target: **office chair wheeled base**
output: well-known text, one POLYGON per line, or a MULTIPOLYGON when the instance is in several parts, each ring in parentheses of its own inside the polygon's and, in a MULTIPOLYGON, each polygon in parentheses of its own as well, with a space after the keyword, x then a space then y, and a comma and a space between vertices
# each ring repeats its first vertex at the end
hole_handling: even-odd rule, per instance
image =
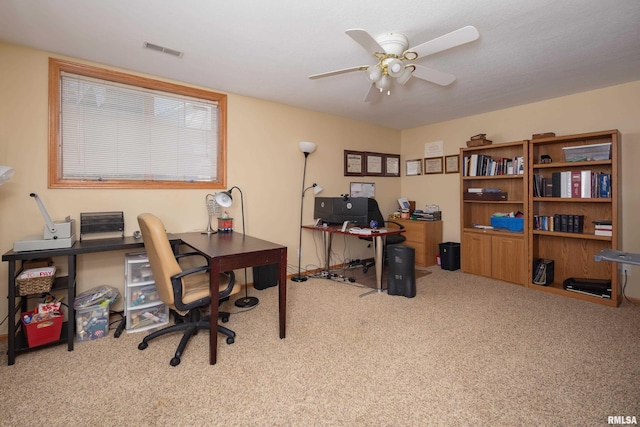
MULTIPOLYGON (((200 311, 196 309, 186 316, 182 316, 176 315, 174 324, 165 328, 155 331, 144 337, 142 342, 138 346, 138 350, 145 350, 148 346, 151 340, 163 335, 179 331, 185 331, 177 348, 174 356, 170 361, 170 366, 176 366, 180 364, 180 358, 185 349, 188 342, 191 337, 197 334, 199 330, 203 329, 210 330, 210 321, 208 316, 200 318, 200 311)), ((235 343, 235 332, 221 325, 217 325, 217 332, 226 336, 226 343, 229 345, 235 343)), ((225 324, 229 319, 229 313, 220 311, 219 316, 225 324)))

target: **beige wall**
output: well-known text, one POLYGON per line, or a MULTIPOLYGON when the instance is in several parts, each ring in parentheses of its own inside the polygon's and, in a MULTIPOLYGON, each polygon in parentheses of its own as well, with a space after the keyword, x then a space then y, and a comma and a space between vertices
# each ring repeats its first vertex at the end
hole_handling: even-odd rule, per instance
MULTIPOLYGON (((444 141, 444 155, 457 154, 472 134, 485 133, 494 144, 529 139, 534 133, 553 132, 557 135, 563 135, 613 129, 619 129, 622 135, 622 216, 623 251, 640 254, 640 192, 633 183, 640 183, 640 169, 637 164, 640 159, 640 81, 630 83, 544 101, 402 131, 402 159, 423 158, 425 142, 444 141)), ((402 179, 402 194, 411 199, 416 200, 418 208, 428 203, 439 204, 443 213, 444 241, 460 241, 459 174, 413 176, 402 179)), ((626 291, 627 296, 640 298, 640 267, 632 267, 626 291)))
MULTIPOLYGON (((247 234, 289 246, 289 273, 296 271, 301 183, 304 157, 297 147, 298 140, 309 140, 318 143, 318 150, 308 157, 306 185, 316 182, 325 188, 323 196, 335 196, 349 191, 349 182, 362 180, 376 183, 376 197, 384 214, 396 209, 396 197, 403 196, 416 201, 419 208, 429 203, 439 204, 443 212, 445 241, 459 241, 459 174, 395 178, 371 178, 355 179, 343 176, 343 150, 401 153, 403 160, 424 157, 424 142, 443 140, 446 154, 455 154, 470 136, 482 132, 496 143, 529 138, 534 133, 553 131, 558 135, 616 128, 623 134, 623 209, 624 251, 640 252, 640 200, 631 183, 640 181, 640 170, 633 169, 639 157, 640 127, 640 82, 628 84, 408 130, 399 131, 231 94, 228 98, 228 187, 238 185, 244 193, 247 234)), ((47 65, 49 53, 0 43, 0 165, 12 165, 17 171, 12 180, 0 187, 0 249, 3 253, 11 248, 15 240, 41 233, 44 223, 36 204, 28 195, 31 191, 39 194, 52 218, 57 221, 69 215, 78 221, 80 212, 124 210, 127 236, 137 229, 136 215, 147 210, 162 217, 168 232, 200 231, 206 224, 205 194, 214 191, 194 190, 51 190, 47 188, 47 65)), ((122 289, 124 271, 122 253, 104 253, 80 257, 78 290, 82 291, 98 285, 108 284, 122 289)), ((321 265, 320 241, 303 231, 302 265, 321 265)), ((336 238, 336 253, 348 259, 370 256, 366 243, 352 238, 344 251, 345 243, 336 238)), ((0 319, 6 316, 7 263, 0 263, 0 319)), ((633 266, 627 293, 640 298, 639 269, 633 266)), ((304 200, 304 223, 311 222, 313 214, 313 194, 310 190, 304 200)), ((228 211, 239 220, 240 207, 236 204, 228 211)), ((0 334, 6 333, 6 323, 0 327, 0 334)))
MULTIPOLYGON (((343 176, 343 149, 399 154, 400 131, 240 96, 228 94, 228 165, 227 186, 240 186, 244 195, 247 234, 286 245, 289 249, 289 273, 297 272, 297 263, 302 177, 304 156, 298 148, 298 141, 307 140, 317 143, 318 149, 308 157, 306 179, 307 186, 317 181, 324 189, 322 196, 337 196, 348 191, 352 178, 343 176)), ((204 202, 206 194, 216 190, 84 190, 47 188, 47 64, 49 53, 0 43, 0 165, 12 165, 16 170, 14 178, 0 187, 0 249, 2 253, 12 248, 13 242, 29 235, 41 234, 44 222, 36 204, 28 195, 32 192, 38 193, 52 219, 61 220, 68 215, 79 221, 80 212, 111 211, 122 210, 125 214, 125 233, 130 236, 137 228, 136 216, 143 211, 153 212, 162 218, 169 233, 202 230, 206 227, 207 213, 204 202)), ((123 252, 83 255, 78 259, 79 269, 78 292, 106 283, 122 289, 124 278, 123 252)), ((376 182, 376 197, 385 212, 395 209, 401 178, 367 178, 366 182, 376 182)), ((303 265, 321 265, 320 241, 305 231, 303 235, 303 265)), ((336 254, 358 259, 372 255, 365 242, 351 238, 347 253, 343 251, 344 242, 336 238, 336 254)), ((0 319, 6 316, 7 263, 0 263, 0 319)), ((304 200, 304 223, 311 223, 313 216, 313 193, 310 189, 304 200)), ((229 208, 229 213, 236 218, 236 229, 240 231, 240 203, 229 208)), ((0 334, 6 333, 6 323, 0 327, 0 334)))

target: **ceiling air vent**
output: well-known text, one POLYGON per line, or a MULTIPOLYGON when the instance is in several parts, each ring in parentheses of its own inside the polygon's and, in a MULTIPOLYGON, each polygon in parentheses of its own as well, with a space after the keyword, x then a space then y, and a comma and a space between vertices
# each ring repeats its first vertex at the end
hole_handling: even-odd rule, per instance
POLYGON ((143 47, 155 51, 164 53, 181 58, 183 56, 183 52, 182 52, 172 49, 155 44, 147 42, 144 42, 143 47))

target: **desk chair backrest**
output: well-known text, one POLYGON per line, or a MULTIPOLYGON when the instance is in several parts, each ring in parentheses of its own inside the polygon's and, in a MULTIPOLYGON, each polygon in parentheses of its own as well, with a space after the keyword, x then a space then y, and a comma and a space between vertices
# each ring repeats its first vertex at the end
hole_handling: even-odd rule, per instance
POLYGON ((155 216, 149 213, 143 213, 138 216, 138 221, 144 244, 151 267, 158 294, 161 300, 175 310, 175 304, 174 293, 171 280, 172 276, 183 271, 176 259, 172 249, 162 221, 155 216))

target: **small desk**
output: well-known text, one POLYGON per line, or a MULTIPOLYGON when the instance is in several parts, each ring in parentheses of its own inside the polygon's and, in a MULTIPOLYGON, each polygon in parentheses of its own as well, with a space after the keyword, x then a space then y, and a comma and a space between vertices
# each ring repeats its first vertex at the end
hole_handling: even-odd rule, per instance
POLYGON ((287 247, 249 236, 244 236, 238 232, 226 233, 219 233, 211 235, 196 232, 179 234, 182 243, 190 247, 207 258, 210 262, 211 311, 210 316, 210 364, 215 364, 217 357, 217 331, 219 294, 219 276, 221 272, 234 270, 247 267, 254 267, 272 264, 279 264, 279 337, 284 340, 286 329, 286 281, 287 247))
MULTIPOLYGON (((287 247, 234 232, 209 235, 198 233, 187 233, 168 236, 175 254, 181 244, 188 245, 211 261, 211 323, 210 344, 210 364, 216 364, 217 348, 217 326, 219 282, 219 273, 245 267, 279 264, 279 338, 285 338, 286 307, 286 277, 287 247)), ((68 351, 73 351, 75 331, 75 311, 73 306, 76 293, 76 255, 139 248, 144 247, 143 240, 131 237, 78 241, 70 248, 18 252, 8 251, 2 257, 2 261, 8 261, 8 365, 13 365, 17 353, 30 350, 22 329, 20 317, 16 320, 16 315, 26 311, 27 302, 26 297, 21 298, 17 294, 16 278, 19 272, 16 266, 17 262, 38 258, 66 256, 68 265, 68 277, 57 277, 51 291, 67 289, 67 320, 63 325, 61 339, 50 344, 67 342, 68 351), (16 298, 21 299, 20 304, 16 306, 16 298)))
POLYGON ((363 234, 346 231, 342 231, 342 225, 329 225, 326 227, 321 226, 303 225, 302 228, 322 232, 325 251, 325 270, 330 271, 330 260, 332 237, 335 234, 340 234, 358 237, 372 238, 374 254, 376 277, 376 283, 378 292, 382 292, 382 274, 384 241, 386 236, 390 235, 403 233, 406 230, 400 229, 386 228, 373 234, 363 234))
MULTIPOLYGON (((74 303, 76 292, 76 275, 77 255, 140 248, 144 246, 142 239, 136 239, 132 237, 101 239, 77 241, 69 248, 14 252, 12 249, 2 256, 2 261, 8 261, 8 278, 7 282, 8 292, 8 365, 14 365, 16 353, 29 350, 24 332, 20 326, 21 322, 20 317, 16 320, 16 315, 26 311, 27 307, 27 297, 21 297, 20 305, 16 305, 16 299, 18 298, 16 280, 18 273, 16 266, 17 261, 23 262, 31 259, 63 256, 67 258, 68 277, 57 277, 51 291, 67 290, 67 319, 64 323, 60 339, 50 344, 67 342, 68 351, 73 351, 75 330, 75 314, 74 303), (21 333, 17 334, 20 329, 21 333)), ((177 253, 180 241, 173 236, 169 236, 174 252, 177 253)))

